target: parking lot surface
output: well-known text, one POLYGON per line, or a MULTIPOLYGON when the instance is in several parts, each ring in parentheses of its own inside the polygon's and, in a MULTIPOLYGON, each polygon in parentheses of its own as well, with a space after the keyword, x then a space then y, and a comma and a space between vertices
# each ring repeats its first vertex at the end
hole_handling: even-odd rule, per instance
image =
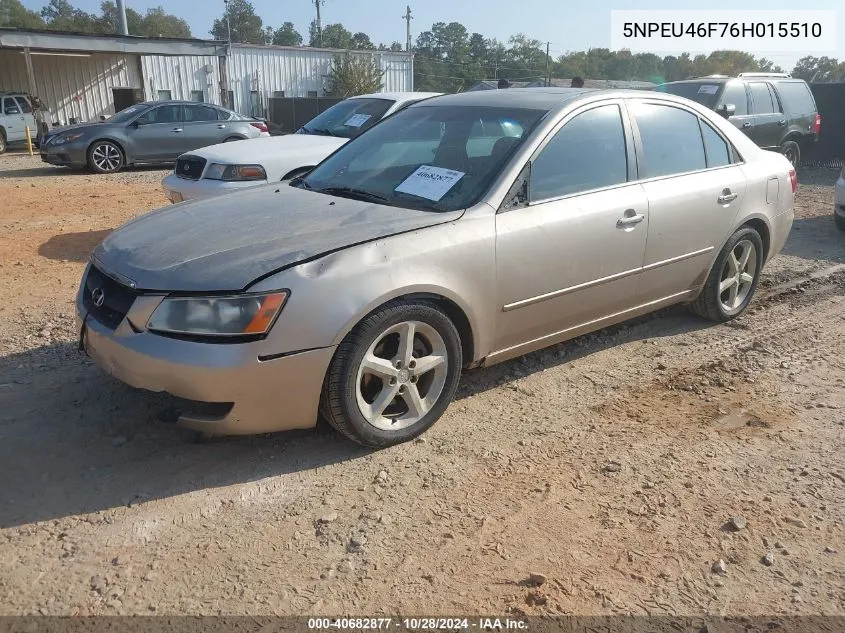
POLYGON ((725 325, 708 324, 679 306, 488 369, 465 372, 456 401, 438 423, 417 442, 370 452, 321 427, 312 432, 202 441, 172 425, 175 402, 167 396, 136 391, 106 376, 77 350, 72 300, 90 250, 111 230, 139 214, 167 203, 159 184, 166 171, 148 168, 107 176, 51 168, 24 154, 0 156, 0 613, 5 614, 593 614, 845 614, 845 236, 833 226, 833 170, 802 170, 793 232, 783 254, 768 266, 749 313, 725 325))

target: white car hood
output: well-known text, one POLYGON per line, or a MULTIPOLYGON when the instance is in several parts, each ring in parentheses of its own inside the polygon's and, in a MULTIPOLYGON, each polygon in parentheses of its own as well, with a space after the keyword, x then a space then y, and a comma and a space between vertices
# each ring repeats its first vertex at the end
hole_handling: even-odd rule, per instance
POLYGON ((210 163, 237 164, 261 164, 268 173, 268 180, 275 181, 290 170, 303 166, 313 166, 349 140, 345 138, 305 134, 291 134, 283 136, 257 138, 213 145, 190 152, 187 154, 204 158, 210 163))

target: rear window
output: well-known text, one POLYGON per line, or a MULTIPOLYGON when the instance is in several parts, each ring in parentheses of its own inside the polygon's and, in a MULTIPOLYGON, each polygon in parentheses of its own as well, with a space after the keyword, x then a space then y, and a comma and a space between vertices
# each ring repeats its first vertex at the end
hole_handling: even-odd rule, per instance
POLYGON ((810 90, 806 83, 796 81, 794 82, 778 82, 774 85, 780 96, 785 108, 792 114, 811 114, 816 112, 816 106, 810 90))
POLYGON ((693 100, 708 108, 713 109, 718 101, 719 96, 723 87, 722 83, 702 82, 681 82, 664 84, 658 87, 656 91, 672 94, 693 100))

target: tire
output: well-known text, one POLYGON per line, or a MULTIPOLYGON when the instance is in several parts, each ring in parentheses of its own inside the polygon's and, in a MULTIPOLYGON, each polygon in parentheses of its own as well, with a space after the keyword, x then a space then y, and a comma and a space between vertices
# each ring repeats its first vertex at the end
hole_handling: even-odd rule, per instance
POLYGON ((463 364, 460 337, 452 321, 435 306, 422 302, 393 302, 380 308, 363 319, 344 339, 337 349, 325 379, 320 406, 323 417, 340 433, 359 444, 370 447, 384 447, 408 441, 421 434, 440 418, 454 397, 463 364), (400 350, 412 331, 411 355, 400 350), (365 357, 373 359, 365 365, 365 357))
POLYGON ((839 215, 834 212, 834 218, 837 228, 841 231, 845 232, 845 217, 839 215))
POLYGON ((5 130, 2 128, 0 128, 0 154, 4 154, 7 150, 7 146, 5 130))
POLYGON ((110 141, 105 140, 96 141, 89 147, 88 154, 88 165, 91 170, 97 173, 116 173, 125 166, 125 158, 122 149, 116 144, 110 141))
POLYGON ((785 141, 781 146, 781 153, 792 163, 793 167, 797 169, 800 165, 801 155, 800 147, 796 141, 785 141))
POLYGON ((737 317, 745 311, 752 298, 760 279, 763 263, 763 244, 759 233, 754 229, 746 226, 739 229, 731 236, 719 254, 699 295, 689 306, 693 312, 707 319, 717 322, 726 322, 737 317), (746 249, 750 246, 754 249, 745 257, 746 249), (747 262, 742 264, 744 256, 747 262), (732 278, 735 283, 728 283, 732 278))

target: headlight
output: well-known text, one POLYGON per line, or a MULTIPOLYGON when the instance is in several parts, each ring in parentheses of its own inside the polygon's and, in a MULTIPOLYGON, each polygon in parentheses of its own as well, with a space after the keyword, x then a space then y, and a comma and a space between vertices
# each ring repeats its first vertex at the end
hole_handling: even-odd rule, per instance
POLYGON ((62 145, 67 143, 72 142, 84 136, 84 133, 72 133, 70 134, 60 135, 53 139, 51 145, 62 145))
POLYGON ((247 165, 237 165, 211 164, 207 170, 205 178, 226 181, 247 181, 266 180, 267 177, 264 168, 260 165, 249 164, 247 165))
POLYGON ((271 293, 220 297, 168 297, 157 307, 147 323, 147 328, 152 331, 178 334, 227 337, 265 334, 270 328, 287 300, 288 294, 285 290, 271 293))

